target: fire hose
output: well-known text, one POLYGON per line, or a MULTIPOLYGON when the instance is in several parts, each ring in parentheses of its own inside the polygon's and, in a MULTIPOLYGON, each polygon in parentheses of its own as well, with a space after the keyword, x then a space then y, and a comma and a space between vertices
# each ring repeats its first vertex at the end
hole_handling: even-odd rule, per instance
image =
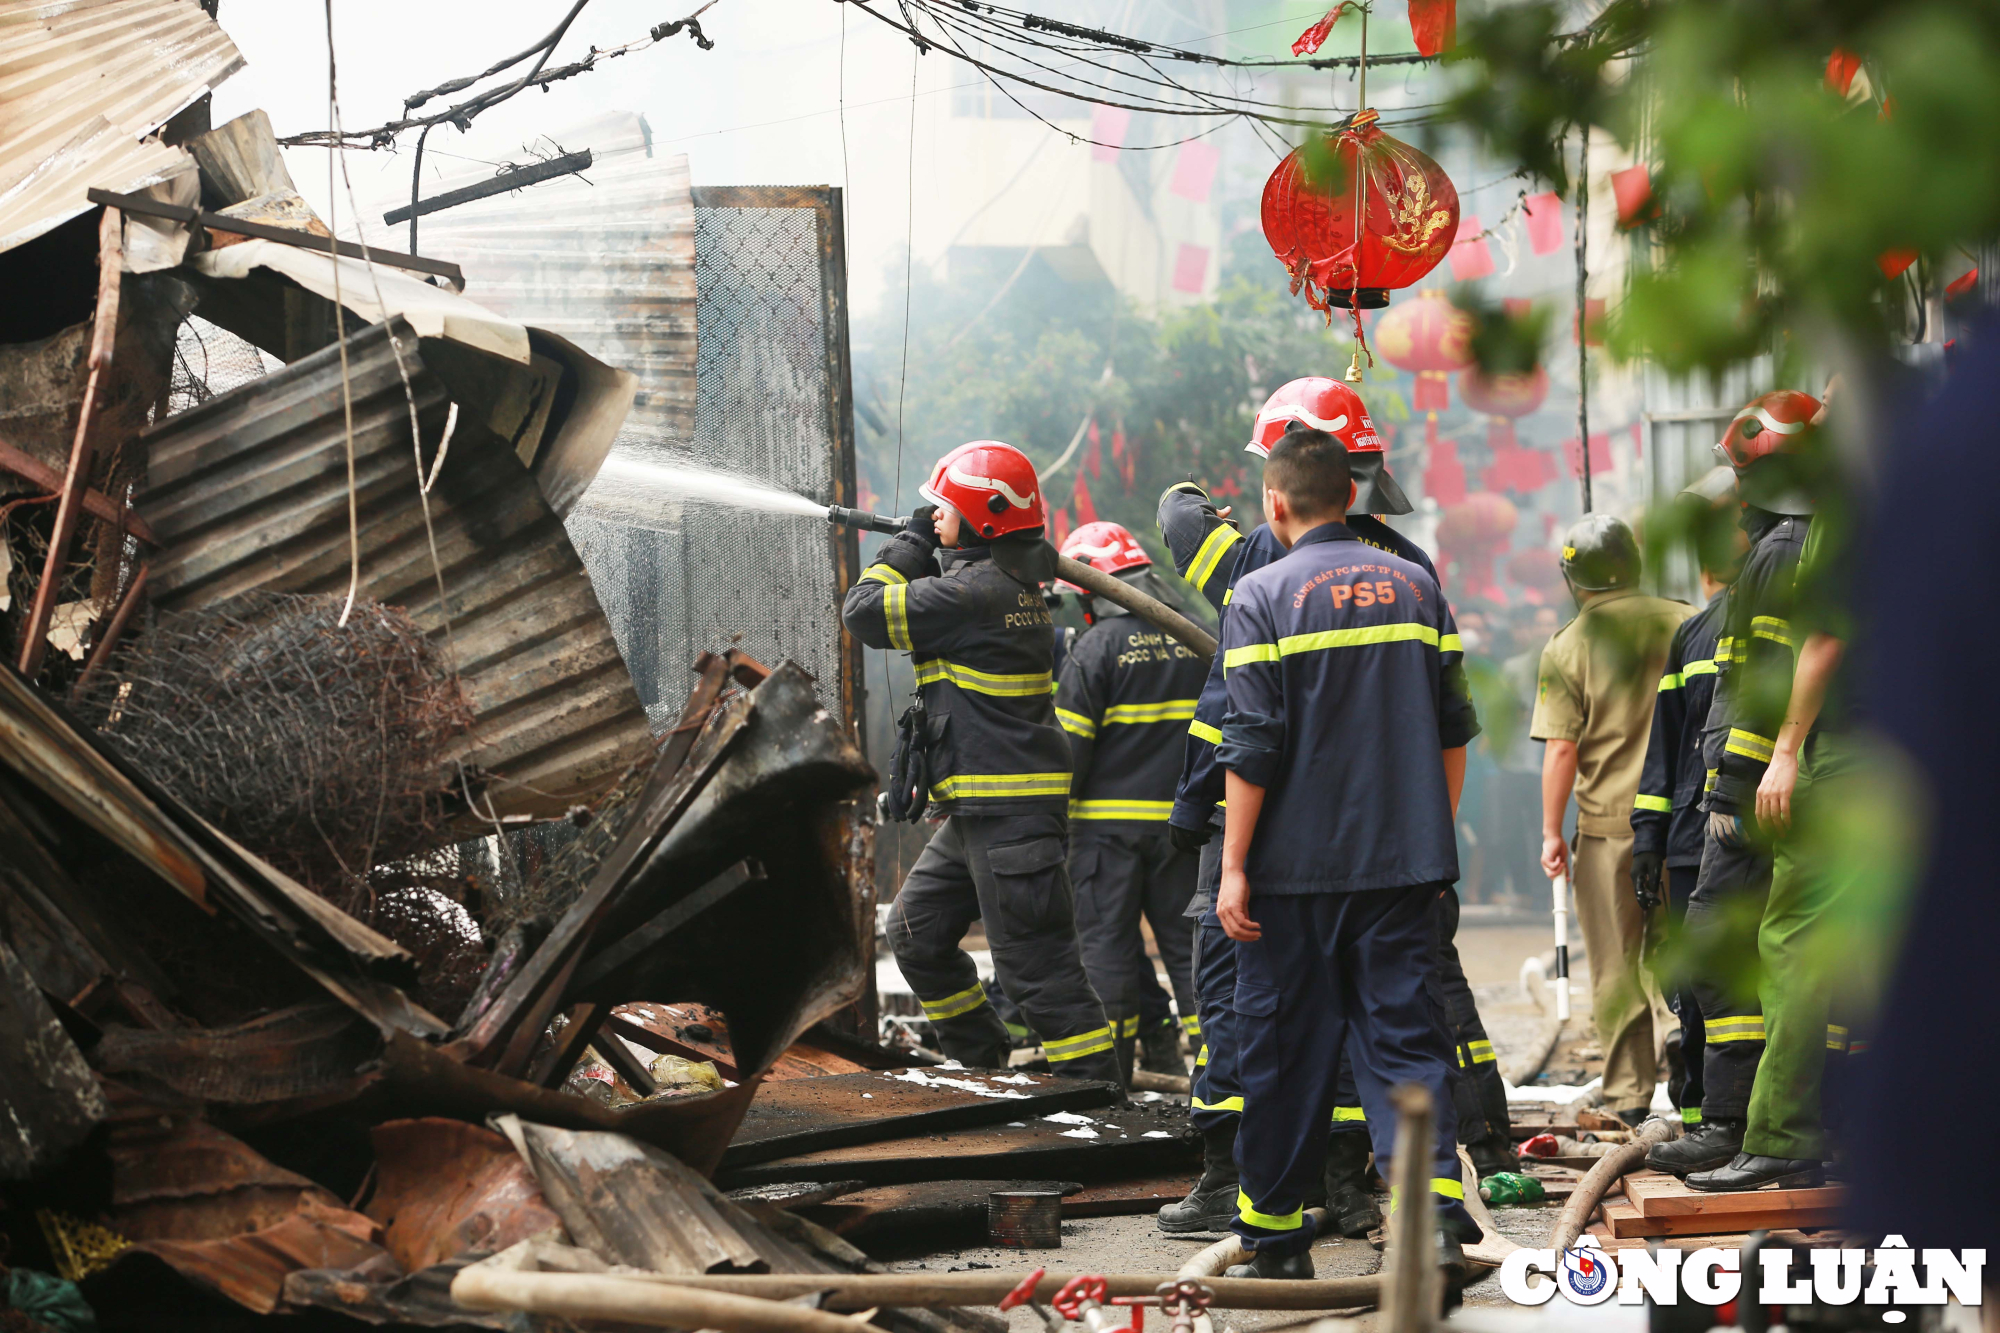
MULTIPOLYGON (((1055 561, 1056 574, 1069 582, 1118 605, 1155 626, 1207 660, 1213 658, 1217 645, 1216 640, 1196 623, 1151 595, 1113 576, 1071 559, 1057 555, 1055 561)), ((884 534, 901 532, 908 520, 832 505, 826 510, 829 523, 884 534)))

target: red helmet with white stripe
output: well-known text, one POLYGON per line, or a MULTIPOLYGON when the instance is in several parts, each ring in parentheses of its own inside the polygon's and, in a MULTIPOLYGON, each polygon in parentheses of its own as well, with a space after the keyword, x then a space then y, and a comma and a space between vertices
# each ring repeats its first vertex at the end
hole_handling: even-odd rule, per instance
POLYGON ((981 440, 958 446, 938 461, 928 481, 918 489, 927 501, 956 511, 968 527, 987 540, 1045 526, 1045 516, 1038 480, 1032 463, 1021 450, 999 441, 981 440))
MULTIPOLYGON (((1061 548, 1061 555, 1105 572, 1114 573, 1128 569, 1148 567, 1153 563, 1143 548, 1126 528, 1116 522, 1098 521, 1080 526, 1071 533, 1061 548)), ((1056 591, 1083 594, 1085 590, 1065 581, 1055 583, 1056 591)))
POLYGON ((1316 428, 1337 437, 1347 449, 1357 496, 1348 512, 1400 514, 1413 512, 1413 506, 1386 468, 1384 445, 1359 395, 1341 381, 1323 377, 1307 377, 1288 382, 1273 393, 1258 414, 1247 451, 1267 459, 1271 449, 1288 429, 1316 428))
POLYGON ((1814 506, 1802 486, 1799 465, 1786 456, 1802 455, 1824 412, 1819 399, 1800 391, 1777 391, 1755 398, 1737 414, 1714 449, 1717 459, 1735 469, 1743 501, 1780 514, 1810 514, 1814 506))

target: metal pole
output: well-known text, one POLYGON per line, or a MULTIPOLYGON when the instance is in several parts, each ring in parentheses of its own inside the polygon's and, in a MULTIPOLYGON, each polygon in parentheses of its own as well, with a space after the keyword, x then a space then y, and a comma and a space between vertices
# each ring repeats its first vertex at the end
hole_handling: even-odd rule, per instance
POLYGON ((1574 247, 1576 270, 1576 306, 1578 357, 1577 415, 1581 464, 1582 509, 1585 514, 1592 512, 1593 504, 1587 389, 1587 332, 1586 259, 1589 197, 1588 166, 1590 127, 1586 124, 1581 127, 1581 146, 1577 192, 1577 217, 1574 247))

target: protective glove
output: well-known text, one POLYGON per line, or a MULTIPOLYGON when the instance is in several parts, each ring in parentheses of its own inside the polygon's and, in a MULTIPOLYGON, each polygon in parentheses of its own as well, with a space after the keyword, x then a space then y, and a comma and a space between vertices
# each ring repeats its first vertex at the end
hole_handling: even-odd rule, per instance
POLYGON ((904 533, 912 536, 928 548, 934 549, 940 544, 935 525, 937 510, 936 505, 923 505, 916 508, 905 523, 904 533))
POLYGON ((1661 904, 1663 900, 1662 884, 1664 865, 1663 854, 1656 852, 1634 852, 1632 860, 1632 874, 1635 896, 1642 911, 1649 912, 1661 904))
POLYGON ((1190 829, 1169 821, 1167 829, 1171 845, 1178 851, 1191 854, 1196 853, 1210 841, 1213 835, 1213 829, 1205 824, 1197 829, 1190 829))
POLYGON ((1224 517, 1207 491, 1191 478, 1169 486, 1162 492, 1161 501, 1162 505, 1168 495, 1179 493, 1189 495, 1199 500, 1201 512, 1207 517, 1214 518, 1240 531, 1240 525, 1233 519, 1224 517))
POLYGON ((1732 812, 1712 811, 1708 815, 1707 834, 1720 847, 1730 850, 1737 850, 1747 845, 1748 838, 1744 822, 1740 816, 1732 812))

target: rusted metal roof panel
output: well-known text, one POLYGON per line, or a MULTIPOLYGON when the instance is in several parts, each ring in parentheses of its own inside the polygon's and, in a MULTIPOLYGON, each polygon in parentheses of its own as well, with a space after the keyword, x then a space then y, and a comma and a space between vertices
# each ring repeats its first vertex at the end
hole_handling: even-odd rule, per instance
MULTIPOLYGON (((629 765, 652 754, 646 719, 586 573, 555 512, 513 453, 460 431, 430 492, 428 533, 411 439, 409 411, 388 332, 399 331, 426 447, 425 471, 443 433, 449 391, 423 362, 417 339, 400 317, 349 339, 347 357, 353 408, 354 470, 361 564, 360 595, 403 608, 455 661, 476 721, 459 757, 494 777, 490 793, 495 812, 552 816, 604 792, 629 765)), ((150 576, 153 601, 164 611, 207 606, 252 589, 344 594, 349 578, 348 470, 339 348, 330 347, 168 420, 147 434, 150 486, 137 504, 163 542, 150 576)))
POLYGON ((192 165, 186 154, 147 137, 183 106, 239 69, 245 62, 225 31, 192 0, 0 0, 0 251, 22 243, 91 207, 84 192, 93 187, 129 192, 192 165))

